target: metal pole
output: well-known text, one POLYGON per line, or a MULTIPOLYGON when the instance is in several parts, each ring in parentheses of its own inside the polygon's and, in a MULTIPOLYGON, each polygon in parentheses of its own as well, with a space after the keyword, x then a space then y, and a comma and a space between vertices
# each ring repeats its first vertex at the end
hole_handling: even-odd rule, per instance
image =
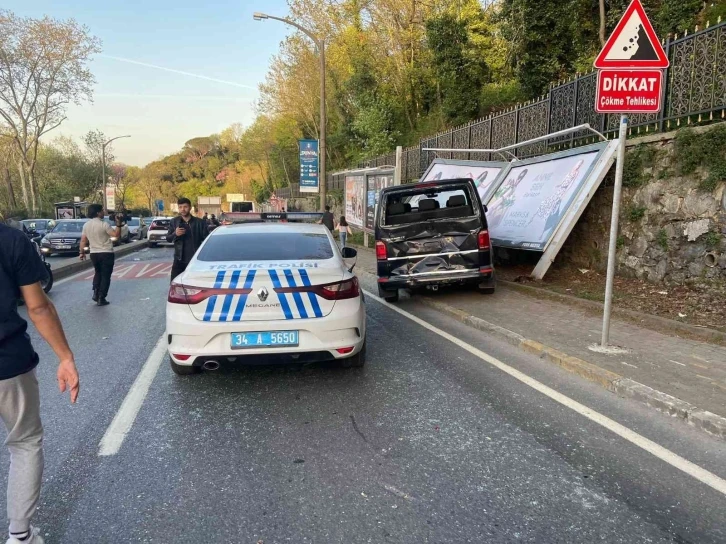
POLYGON ((320 155, 319 162, 320 211, 324 211, 326 203, 327 189, 326 164, 326 76, 325 53, 325 42, 322 38, 317 44, 319 49, 320 65, 320 133, 319 151, 320 155))
POLYGON ((616 262, 617 242, 620 205, 622 189, 622 183, 625 155, 628 120, 626 115, 621 115, 619 133, 619 138, 612 209, 607 271, 602 335, 601 344, 604 348, 609 344, 610 322, 612 307, 613 288, 616 262))
POLYGON ((107 206, 106 184, 107 184, 105 169, 105 151, 106 143, 102 143, 102 183, 103 205, 104 215, 108 213, 107 206))

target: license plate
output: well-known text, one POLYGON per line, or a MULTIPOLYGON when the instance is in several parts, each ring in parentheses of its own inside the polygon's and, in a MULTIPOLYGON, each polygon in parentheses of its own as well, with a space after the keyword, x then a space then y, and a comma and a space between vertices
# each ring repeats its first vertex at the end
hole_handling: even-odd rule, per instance
POLYGON ((70 245, 56 245, 58 246, 53 246, 57 249, 64 250, 68 250, 72 249, 72 246, 70 245))
POLYGON ((299 331, 263 331, 259 332, 231 333, 231 348, 236 349, 263 347, 296 346, 299 344, 299 331))

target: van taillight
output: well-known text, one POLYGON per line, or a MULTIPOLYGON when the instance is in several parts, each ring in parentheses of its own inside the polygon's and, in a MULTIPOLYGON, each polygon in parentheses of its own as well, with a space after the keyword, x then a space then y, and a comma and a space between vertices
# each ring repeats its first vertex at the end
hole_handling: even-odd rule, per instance
POLYGON ((376 241, 376 256, 378 260, 387 260, 387 248, 384 242, 382 241, 376 241))
POLYGON ((478 244, 479 250, 485 250, 490 249, 490 238, 488 230, 481 230, 478 235, 478 244))

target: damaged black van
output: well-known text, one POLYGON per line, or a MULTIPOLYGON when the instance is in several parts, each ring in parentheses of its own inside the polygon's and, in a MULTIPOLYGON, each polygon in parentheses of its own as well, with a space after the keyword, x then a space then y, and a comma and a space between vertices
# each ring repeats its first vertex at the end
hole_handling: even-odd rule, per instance
POLYGON ((473 181, 469 179, 451 179, 390 187, 381 190, 375 220, 375 232, 379 296, 390 302, 398 301, 399 289, 429 288, 435 290, 446 284, 470 284, 478 287, 482 293, 491 294, 495 289, 495 277, 490 240, 485 213, 473 181))

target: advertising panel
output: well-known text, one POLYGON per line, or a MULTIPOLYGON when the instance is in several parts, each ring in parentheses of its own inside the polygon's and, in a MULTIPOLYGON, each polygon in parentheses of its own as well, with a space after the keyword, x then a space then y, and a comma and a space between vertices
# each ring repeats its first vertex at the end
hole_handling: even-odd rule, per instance
POLYGON ((107 210, 115 210, 116 204, 115 200, 116 194, 115 187, 112 185, 106 185, 105 189, 106 195, 106 206, 107 210))
POLYGON ((385 175, 367 176, 368 184, 366 206, 366 221, 365 226, 367 230, 372 231, 374 230, 375 215, 379 200, 379 196, 381 189, 393 186, 394 184, 394 174, 389 174, 385 175))
POLYGON ((473 179, 477 188, 480 198, 483 198, 494 181, 502 170, 503 166, 488 166, 480 162, 477 164, 473 161, 462 161, 458 164, 454 163, 434 162, 421 180, 422 181, 434 181, 442 179, 469 178, 473 179))
POLYGON ((365 175, 347 175, 345 178, 345 214, 347 222, 352 226, 356 226, 362 229, 364 225, 365 216, 367 204, 366 199, 366 179, 365 175))
POLYGON ((300 176, 299 189, 301 193, 315 193, 319 192, 319 153, 317 140, 299 140, 299 150, 300 176))
POLYGON ((487 216, 490 234, 494 245, 539 251, 544 251, 551 238, 571 204, 582 188, 601 150, 552 158, 543 157, 537 161, 529 161, 521 165, 513 165, 506 178, 496 190, 488 204, 487 216))

